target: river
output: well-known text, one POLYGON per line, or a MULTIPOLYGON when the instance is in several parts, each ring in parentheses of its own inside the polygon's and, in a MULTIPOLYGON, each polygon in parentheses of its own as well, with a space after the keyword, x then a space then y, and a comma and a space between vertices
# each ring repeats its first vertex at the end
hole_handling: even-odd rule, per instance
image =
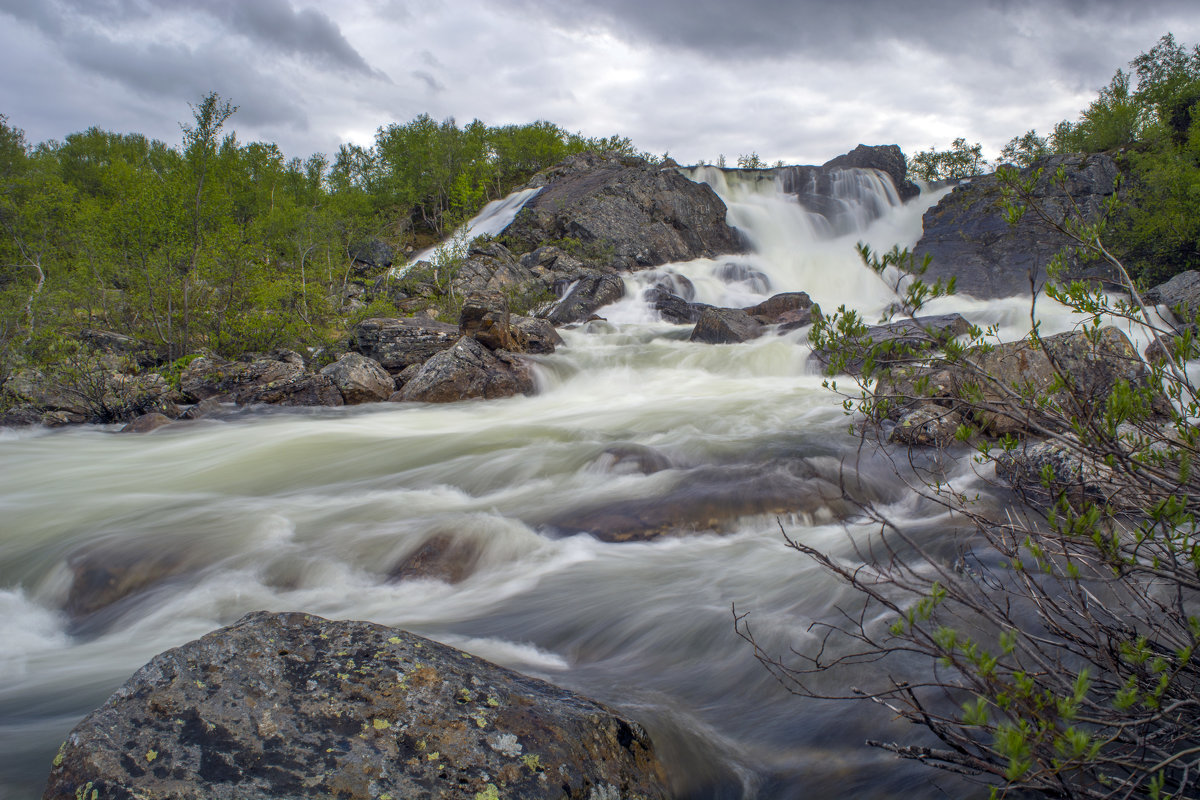
MULTIPOLYGON (((842 210, 827 218, 809 213, 767 180, 701 167, 692 176, 715 186, 755 249, 745 256, 677 264, 629 277, 627 298, 599 313, 607 319, 562 332, 567 345, 537 361, 537 395, 451 405, 389 404, 318 410, 251 410, 132 437, 100 425, 0 432, 0 799, 38 797, 55 750, 70 729, 149 658, 259 609, 304 611, 327 617, 369 620, 411 630, 598 699, 642 722, 650 731, 682 798, 898 798, 974 795, 952 780, 863 745, 863 739, 913 736, 874 706, 812 703, 788 696, 735 634, 731 606, 748 613, 760 641, 779 650, 810 641, 809 621, 829 619, 856 599, 814 565, 787 548, 780 530, 850 559, 847 533, 868 534, 835 491, 841 469, 853 469, 869 495, 935 547, 949 535, 939 510, 910 491, 885 459, 859 448, 837 398, 825 389, 802 330, 734 346, 690 343, 688 327, 663 323, 639 297, 657 276, 685 276, 702 302, 742 306, 782 291, 805 290, 827 310, 849 302, 875 316, 894 298, 883 281, 860 264, 853 244, 912 245, 935 192, 901 205, 884 177, 866 172, 841 191, 842 210), (106 608, 66 612, 79 565, 96 561, 152 566, 163 578, 106 608), (571 530, 572 520, 653 507, 675 508, 699 530, 649 541, 610 543, 571 530), (398 563, 438 536, 471 554, 462 582, 394 579, 398 563), (788 514, 754 513, 753 509, 780 493, 800 498, 788 514), (732 519, 690 512, 705 503, 744 509, 732 519)), ((981 303, 961 298, 941 304, 1020 335, 1028 315, 1028 299, 981 303)), ((850 685, 856 673, 848 669, 822 677, 829 688, 850 685)))

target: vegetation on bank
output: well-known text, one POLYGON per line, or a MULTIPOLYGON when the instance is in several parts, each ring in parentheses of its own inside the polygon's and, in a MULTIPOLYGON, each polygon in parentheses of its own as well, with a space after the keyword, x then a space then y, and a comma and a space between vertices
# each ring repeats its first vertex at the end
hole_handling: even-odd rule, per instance
MULTIPOLYGON (((1200 268, 1200 123, 1200 45, 1185 47, 1168 32, 1153 48, 1134 59, 1127 70, 1120 69, 1076 121, 1060 121, 1047 136, 1031 130, 1010 140, 999 154, 998 165, 1030 166, 1049 154, 1110 152, 1116 159, 1126 179, 1122 188, 1123 207, 1114 214, 1107 240, 1141 286, 1153 285, 1183 271, 1200 268)), ((925 180, 960 179, 978 174, 988 167, 980 144, 958 138, 947 151, 932 149, 914 154, 909 160, 910 173, 925 180)))
POLYGON ((178 145, 97 128, 34 145, 6 118, 0 115, 0 382, 22 367, 52 367, 82 359, 79 333, 86 329, 114 330, 145 343, 167 364, 203 349, 228 357, 280 347, 321 348, 337 338, 362 313, 399 313, 385 293, 365 311, 351 284, 377 278, 392 258, 402 263, 407 252, 439 240, 484 206, 570 154, 586 151, 635 152, 628 138, 586 138, 545 122, 490 127, 477 120, 461 128, 451 119, 439 123, 427 116, 379 128, 373 146, 343 145, 332 160, 321 154, 289 159, 274 143, 242 143, 227 129, 236 107, 212 93, 195 106, 178 145))

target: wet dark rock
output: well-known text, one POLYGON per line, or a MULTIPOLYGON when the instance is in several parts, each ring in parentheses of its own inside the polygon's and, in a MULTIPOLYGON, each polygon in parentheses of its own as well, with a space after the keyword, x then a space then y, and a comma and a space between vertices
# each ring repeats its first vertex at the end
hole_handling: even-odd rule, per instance
MULTIPOLYGON (((204 562, 204 556, 185 547, 156 547, 146 540, 135 541, 106 541, 82 547, 68 555, 66 561, 71 574, 71 583, 63 609, 77 625, 94 616, 151 590, 167 581, 200 568, 204 562)), ((90 625, 96 627, 94 620, 90 625)))
MULTIPOLYGON (((928 282, 957 276, 957 292, 983 298, 1030 294, 1031 286, 1040 289, 1046 280, 1046 267, 1057 253, 1072 242, 1033 212, 1027 213, 1016 226, 1010 226, 1001 207, 1001 187, 995 175, 985 175, 958 186, 923 216, 923 235, 914 250, 918 263, 927 255, 932 259, 923 279, 928 282)), ((1101 214, 1105 199, 1113 194, 1118 170, 1114 161, 1104 154, 1052 156, 1039 164, 1045 170, 1035 187, 1034 200, 1053 218, 1059 219, 1076 206, 1090 222, 1101 214), (1068 179, 1065 191, 1051 180, 1059 166, 1065 169, 1068 179)), ((1112 282, 1116 276, 1100 264, 1074 261, 1064 278, 1112 282)), ((1028 178, 1032 168, 1026 168, 1021 174, 1028 178)))
POLYGON ((106 800, 132 800, 136 797, 169 797, 181 800, 259 800, 266 798, 335 797, 351 800, 433 797, 461 800, 484 798, 667 798, 664 774, 644 729, 591 700, 403 631, 366 622, 330 621, 304 614, 258 612, 200 639, 156 656, 73 730, 55 758, 44 800, 74 800, 91 790, 106 800))
POLYGON ((199 402, 183 411, 179 418, 183 420, 193 420, 223 416, 231 413, 232 409, 215 397, 210 397, 199 402))
MULTIPOLYGON (((1140 485, 1102 462, 1085 457, 1077 447, 1056 441, 1027 441, 1016 449, 999 455, 996 462, 997 475, 1025 497, 1036 504, 1047 505, 1063 495, 1076 507, 1089 502, 1143 514, 1151 499, 1140 485), (1042 482, 1048 473, 1051 477, 1049 488, 1042 482)), ((1069 436, 1067 442, 1073 442, 1075 437, 1069 436)))
POLYGON ((592 266, 611 266, 631 270, 744 250, 743 243, 726 221, 726 206, 709 186, 691 181, 674 168, 664 168, 640 158, 608 154, 586 153, 572 156, 551 169, 539 174, 531 184, 545 187, 519 213, 502 237, 513 250, 528 251, 560 239, 580 242, 582 260, 592 266))
POLYGON ((757 338, 762 335, 763 325, 744 311, 737 309, 715 308, 710 307, 703 309, 691 334, 690 341, 713 344, 738 343, 757 338))
POLYGON ((438 534, 429 539, 395 566, 388 575, 392 580, 433 579, 455 584, 462 582, 472 573, 479 556, 479 546, 477 542, 454 537, 448 534, 438 534))
POLYGON ((690 302, 672 293, 665 286, 657 285, 647 291, 646 300, 660 315, 666 321, 678 324, 696 324, 704 310, 713 307, 707 304, 690 302))
POLYGON ((1170 279, 1144 292, 1141 297, 1147 305, 1167 305, 1183 323, 1192 323, 1200 309, 1200 271, 1188 270, 1174 276, 1170 279))
POLYGON ((372 238, 359 243, 352 250, 351 260, 356 270, 362 272, 375 272, 390 268, 393 264, 396 256, 394 249, 387 243, 379 239, 372 238))
POLYGON ((401 391, 402 400, 408 401, 444 403, 476 398, 493 399, 534 392, 535 386, 528 364, 519 357, 505 351, 489 351, 472 337, 462 337, 453 347, 435 355, 424 364, 419 373, 406 383, 401 391))
POLYGON ((0 413, 0 427, 24 427, 38 424, 42 422, 43 410, 38 407, 27 404, 20 404, 0 413))
POLYGON ((584 321, 593 315, 595 311, 622 298, 625 292, 624 282, 618 275, 609 273, 591 273, 570 284, 562 298, 546 313, 545 318, 555 325, 560 325, 584 321))
POLYGON ((962 415, 955 410, 932 403, 922 403, 913 408, 908 409, 901 415, 896 427, 889 433, 888 442, 913 446, 943 448, 950 446, 956 441, 956 434, 963 421, 962 415))
POLYGON ((358 353, 349 353, 321 370, 321 374, 331 380, 340 393, 346 405, 385 401, 395 390, 395 382, 391 375, 376 361, 358 353))
POLYGON ((371 318, 360 323, 353 330, 353 350, 378 362, 391 374, 396 375, 409 366, 423 363, 435 354, 453 346, 460 336, 458 326, 426 319, 371 318))
POLYGON ((123 433, 147 433, 169 424, 174 421, 171 417, 157 412, 152 412, 137 417, 123 427, 120 432, 123 433))
POLYGON ((799 328, 812 323, 814 316, 814 307, 811 299, 805 292, 790 292, 775 295, 759 304, 742 309, 763 325, 778 325, 781 333, 799 328))
POLYGON ((907 160, 898 145, 884 145, 870 146, 859 144, 854 150, 830 160, 821 166, 823 170, 844 169, 876 169, 888 175, 901 200, 906 201, 920 194, 920 188, 907 178, 907 160))

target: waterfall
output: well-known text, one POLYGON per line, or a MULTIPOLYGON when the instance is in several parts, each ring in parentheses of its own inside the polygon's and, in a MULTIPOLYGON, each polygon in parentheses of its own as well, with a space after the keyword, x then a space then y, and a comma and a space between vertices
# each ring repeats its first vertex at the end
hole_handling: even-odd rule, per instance
POLYGON ((499 234, 514 220, 521 209, 535 196, 540 192, 540 187, 516 190, 503 198, 489 202, 478 214, 456 230, 448 240, 420 251, 403 266, 392 271, 395 276, 402 275, 415 264, 420 261, 430 260, 437 251, 451 248, 452 254, 465 255, 465 246, 478 236, 494 236, 499 234), (454 248, 464 249, 464 253, 453 253, 454 248))

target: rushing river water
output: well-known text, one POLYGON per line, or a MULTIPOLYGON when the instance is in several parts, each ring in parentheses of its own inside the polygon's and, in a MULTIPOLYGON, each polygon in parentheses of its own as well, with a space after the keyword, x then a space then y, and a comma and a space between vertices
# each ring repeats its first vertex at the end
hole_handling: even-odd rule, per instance
MULTIPOLYGON (((802 331, 722 347, 688 342, 689 327, 662 323, 640 299, 640 290, 662 277, 695 287, 696 301, 743 306, 782 291, 805 290, 827 310, 845 302, 876 314, 894 297, 857 259, 854 242, 913 244, 933 195, 900 205, 885 178, 866 172, 845 186, 836 218, 813 216, 765 181, 703 168, 692 176, 715 186, 755 249, 744 257, 678 264, 630 277, 628 298, 601 312, 608 319, 563 332, 567 346, 539 360, 537 396, 449 405, 386 405, 306 411, 250 411, 131 437, 100 427, 0 432, 0 798, 37 797, 57 746, 74 724, 152 656, 260 609, 299 610, 333 618, 370 620, 411 630, 594 697, 641 721, 650 731, 682 797, 702 798, 867 798, 968 797, 974 791, 863 745, 863 739, 912 735, 875 708, 806 702, 788 696, 735 634, 730 604, 750 613, 758 637, 770 647, 803 646, 811 619, 829 619, 854 597, 812 564, 786 548, 780 530, 848 558, 847 533, 860 529, 832 489, 844 464, 854 465, 870 496, 933 543, 947 534, 940 512, 909 491, 882 458, 859 450, 838 401, 825 390, 802 331), (571 521, 658 505, 699 527, 695 534, 612 544, 571 530, 571 521), (144 565, 163 578, 105 608, 68 611, 72 580, 90 562, 144 565), (397 564, 435 538, 471 555, 462 582, 394 579, 397 564), (774 491, 800 496, 791 514, 752 513, 774 491), (699 524, 703 503, 743 509, 735 519, 699 524)), ((975 320, 1022 333, 1029 300, 978 303, 962 298, 951 305, 975 320)), ((850 685, 852 673, 825 675, 829 687, 850 685)))

